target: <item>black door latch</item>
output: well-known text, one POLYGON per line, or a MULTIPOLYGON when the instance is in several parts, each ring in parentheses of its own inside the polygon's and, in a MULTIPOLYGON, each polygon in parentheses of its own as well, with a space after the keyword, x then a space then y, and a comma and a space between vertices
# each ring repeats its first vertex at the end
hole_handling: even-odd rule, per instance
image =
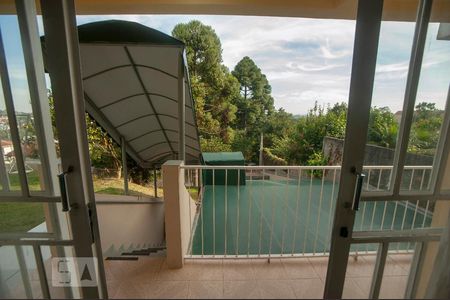
POLYGON ((348 230, 347 227, 341 227, 340 230, 340 236, 346 238, 347 238, 349 233, 348 234, 348 230))

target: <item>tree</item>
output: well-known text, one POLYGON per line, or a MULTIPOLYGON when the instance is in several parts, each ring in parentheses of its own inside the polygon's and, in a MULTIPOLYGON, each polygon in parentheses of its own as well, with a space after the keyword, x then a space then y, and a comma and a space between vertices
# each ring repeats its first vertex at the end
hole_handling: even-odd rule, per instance
POLYGON ((384 147, 395 148, 397 135, 398 131, 398 124, 395 119, 393 114, 388 107, 372 107, 369 120, 368 137, 368 142, 384 147))
POLYGON ((289 164, 294 164, 305 165, 320 161, 322 165, 326 159, 320 155, 322 150, 323 140, 325 136, 329 136, 339 138, 343 138, 345 134, 347 107, 345 103, 338 103, 331 107, 320 106, 316 102, 313 108, 309 110, 307 115, 299 118, 294 126, 289 125, 290 130, 286 131, 284 136, 274 138, 273 147, 272 152, 276 155, 287 160, 289 164))
POLYGON ((185 43, 193 96, 195 100, 196 116, 202 145, 207 149, 222 149, 222 147, 217 148, 217 138, 221 139, 223 144, 230 145, 234 137, 234 131, 231 125, 235 122, 237 107, 233 104, 239 95, 239 85, 236 79, 222 63, 222 52, 220 40, 213 29, 209 26, 203 24, 199 21, 195 20, 185 24, 186 23, 177 24, 172 31, 172 35, 185 43), (211 143, 211 147, 207 144, 211 143))
POLYGON ((437 109, 434 103, 422 102, 416 105, 414 114, 412 127, 410 136, 409 151, 420 154, 430 155, 434 155, 439 138, 444 112, 437 109))
POLYGON ((232 73, 237 79, 240 85, 240 92, 241 96, 238 100, 236 104, 238 108, 238 125, 239 129, 246 129, 249 127, 256 127, 265 122, 266 116, 270 114, 274 111, 274 101, 271 95, 271 88, 266 77, 252 59, 247 56, 245 56, 235 67, 232 73))
MULTIPOLYGON (((86 113, 85 115, 87 136, 89 149, 89 153, 91 161, 91 166, 99 168, 104 168, 117 170, 117 173, 120 178, 122 165, 121 156, 121 152, 120 148, 107 133, 97 124, 95 120, 86 113)), ((58 136, 56 125, 56 120, 53 95, 49 90, 48 96, 53 130, 56 140, 58 136)), ((56 143, 57 147, 57 152, 59 155, 59 150, 58 143, 56 143)))
POLYGON ((121 162, 121 151, 119 147, 112 139, 96 122, 96 121, 87 114, 86 115, 86 126, 89 148, 90 156, 92 165, 99 168, 105 168, 117 170, 118 175, 119 179, 121 175, 122 160, 121 162))
POLYGON ((184 42, 186 46, 186 55, 191 77, 198 77, 203 82, 213 86, 217 84, 216 81, 220 79, 219 73, 221 72, 222 54, 221 43, 213 28, 203 24, 197 20, 193 20, 186 24, 184 23, 177 24, 172 31, 172 35, 176 38, 184 42))
MULTIPOLYGON (((243 152, 245 158, 249 161, 257 162, 259 158, 259 147, 261 134, 264 134, 264 146, 267 148, 271 147, 273 141, 272 132, 275 118, 270 119, 275 111, 273 103, 274 101, 271 95, 271 87, 266 77, 252 59, 246 55, 235 67, 231 74, 239 81, 239 89, 240 95, 236 99, 237 112, 236 133, 235 141, 233 145, 234 150, 243 152)), ((279 117, 284 113, 281 111, 279 117)), ((278 121, 278 125, 282 124, 278 121)), ((266 153, 271 153, 270 150, 266 153)), ((288 114, 282 115, 287 116, 288 114)))

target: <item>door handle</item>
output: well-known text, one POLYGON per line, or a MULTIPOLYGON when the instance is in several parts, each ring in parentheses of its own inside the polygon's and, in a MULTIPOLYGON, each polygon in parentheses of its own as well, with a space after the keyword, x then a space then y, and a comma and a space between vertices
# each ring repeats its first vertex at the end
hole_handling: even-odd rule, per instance
POLYGON ((355 188, 354 197, 353 201, 352 208, 354 211, 358 211, 359 209, 359 204, 361 196, 363 183, 365 176, 365 174, 359 173, 355 173, 357 178, 357 180, 355 188))
POLYGON ((62 212, 66 212, 70 211, 71 207, 67 190, 66 175, 72 171, 72 167, 69 167, 68 170, 57 175, 59 183, 61 196, 62 212))

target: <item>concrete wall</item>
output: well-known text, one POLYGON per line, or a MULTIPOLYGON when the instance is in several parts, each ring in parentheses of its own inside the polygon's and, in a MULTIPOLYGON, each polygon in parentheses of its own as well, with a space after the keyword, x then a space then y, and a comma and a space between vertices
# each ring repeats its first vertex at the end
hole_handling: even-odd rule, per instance
MULTIPOLYGON (((393 149, 367 144, 365 152, 365 158, 364 165, 392 165, 394 158, 395 151, 393 149)), ((344 140, 330 137, 325 137, 323 141, 323 152, 325 156, 329 157, 330 161, 330 165, 341 165, 342 159, 344 140)), ((411 166, 418 165, 425 166, 429 166, 433 164, 433 157, 429 156, 407 153, 405 165, 411 166)))
POLYGON ((191 227, 193 229, 196 212, 196 204, 190 196, 185 187, 185 172, 181 169, 182 161, 176 161, 172 160, 166 162, 162 167, 164 191, 165 211, 165 225, 166 235, 167 257, 167 264, 169 268, 182 268, 184 264, 184 257, 188 252, 191 239, 191 227))
POLYGON ((164 233, 164 203, 162 199, 152 198, 141 198, 130 196, 96 194, 96 199, 98 219, 103 253, 105 257, 112 256, 117 256, 124 252, 152 247, 161 246, 164 242, 165 238, 164 233))

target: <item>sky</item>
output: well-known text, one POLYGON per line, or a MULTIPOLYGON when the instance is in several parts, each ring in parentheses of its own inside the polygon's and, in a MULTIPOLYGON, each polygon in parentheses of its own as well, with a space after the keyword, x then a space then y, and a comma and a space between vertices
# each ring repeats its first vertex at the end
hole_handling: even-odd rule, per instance
MULTIPOLYGON (((139 15, 120 15, 118 16, 82 16, 77 18, 78 24, 108 19, 119 19, 137 22, 169 34, 175 25, 196 19, 213 28, 221 40, 223 52, 223 62, 231 71, 243 56, 251 57, 266 75, 271 85, 276 108, 283 108, 292 114, 305 114, 317 102, 324 105, 348 101, 355 26, 355 21, 275 17, 223 16, 139 15)), ((372 103, 375 106, 387 106, 394 112, 402 109, 408 67, 414 29, 414 22, 382 22, 372 103)), ((439 108, 444 109, 450 80, 450 41, 436 41, 438 24, 431 23, 429 27, 418 93, 417 102, 424 101, 435 102, 439 108)), ((26 82, 23 60, 20 56, 20 42, 17 29, 17 20, 11 17, 0 16, 0 26, 5 40, 7 57, 15 99, 27 99, 26 82)), ((17 100, 17 110, 29 111, 29 102, 17 100)), ((42 34, 42 25, 39 19, 39 26, 42 34)))

